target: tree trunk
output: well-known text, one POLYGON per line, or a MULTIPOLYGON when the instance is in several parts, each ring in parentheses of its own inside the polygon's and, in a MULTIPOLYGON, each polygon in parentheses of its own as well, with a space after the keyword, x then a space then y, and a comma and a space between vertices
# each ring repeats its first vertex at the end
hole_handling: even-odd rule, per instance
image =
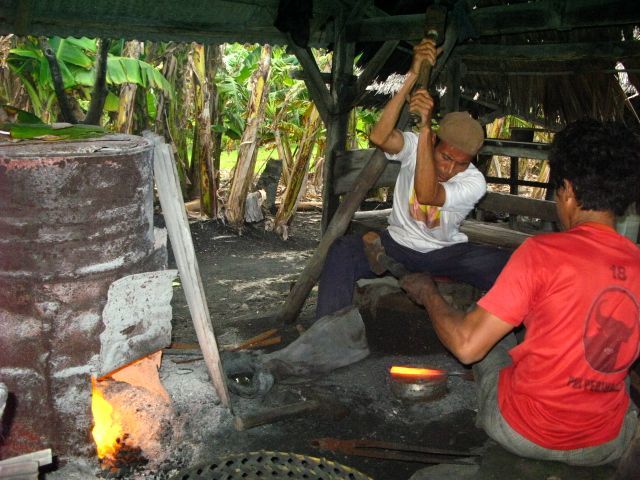
POLYGON ((304 187, 307 180, 309 165, 316 139, 321 126, 321 120, 318 111, 312 104, 305 116, 305 126, 304 133, 300 142, 295 161, 286 190, 275 220, 275 231, 286 239, 288 235, 287 232, 287 227, 290 223, 295 213, 296 207, 304 191, 304 187))
MULTIPOLYGON (((221 67, 223 59, 222 53, 223 49, 223 45, 210 45, 206 47, 206 69, 207 79, 210 89, 210 112, 211 124, 221 126, 223 122, 219 106, 218 91, 216 80, 217 71, 221 67)), ((211 132, 211 138, 212 144, 210 162, 210 169, 212 173, 212 193, 211 218, 218 218, 218 188, 220 184, 220 164, 222 133, 222 128, 211 132)))
POLYGON ((244 220, 244 208, 246 197, 252 182, 259 141, 258 134, 260 125, 263 120, 268 90, 268 82, 271 64, 271 45, 263 45, 259 66, 252 76, 252 93, 247 110, 247 118, 238 153, 238 159, 228 199, 226 215, 230 223, 238 227, 242 225, 244 220))
POLYGON ((110 44, 110 40, 106 39, 98 39, 97 45, 96 70, 96 75, 88 111, 86 117, 81 123, 92 125, 100 125, 101 117, 104 109, 104 105, 107 94, 106 78, 107 68, 107 61, 110 44))
POLYGON ((286 135, 282 136, 281 132, 277 126, 274 130, 274 140, 280 160, 282 164, 282 175, 285 186, 289 184, 291 171, 293 163, 292 154, 288 137, 286 135))
POLYGON ((189 175, 188 149, 187 144, 188 120, 191 116, 192 100, 191 102, 192 93, 188 79, 191 75, 188 59, 189 46, 182 44, 170 44, 166 49, 162 58, 163 68, 162 73, 171 85, 175 96, 172 100, 168 101, 164 92, 159 91, 156 109, 157 113, 155 129, 157 133, 163 135, 168 143, 172 145, 175 153, 176 164, 183 194, 187 192, 192 180, 189 175))
POLYGON ((195 125, 192 156, 192 162, 198 173, 201 209, 200 213, 210 218, 214 218, 213 208, 215 197, 214 173, 212 169, 212 152, 211 115, 211 100, 206 68, 206 47, 202 44, 192 43, 191 57, 193 76, 195 113, 195 125))
MULTIPOLYGON (((135 97, 137 89, 137 84, 133 83, 129 83, 121 86, 120 97, 116 125, 117 132, 132 134, 133 115, 135 106, 135 97)), ((132 40, 125 43, 123 50, 123 55, 130 58, 139 59, 143 49, 143 43, 136 40, 132 40)))

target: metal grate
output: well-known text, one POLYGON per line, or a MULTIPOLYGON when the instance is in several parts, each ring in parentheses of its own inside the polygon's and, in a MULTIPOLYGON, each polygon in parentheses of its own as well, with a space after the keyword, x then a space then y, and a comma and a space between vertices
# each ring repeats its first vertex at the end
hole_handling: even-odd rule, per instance
POLYGON ((170 480, 224 480, 273 478, 318 480, 371 480, 373 479, 354 469, 323 458, 317 458, 293 453, 262 451, 234 454, 219 458, 214 461, 184 470, 170 480))

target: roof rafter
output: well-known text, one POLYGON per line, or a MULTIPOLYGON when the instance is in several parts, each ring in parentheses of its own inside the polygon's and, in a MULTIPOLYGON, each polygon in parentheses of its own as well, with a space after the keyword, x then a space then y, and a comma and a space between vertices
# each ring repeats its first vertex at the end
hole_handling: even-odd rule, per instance
MULTIPOLYGON (((583 0, 579 2, 568 0, 542 0, 537 2, 478 8, 469 12, 469 18, 475 29, 478 36, 489 36, 552 30, 568 30, 576 28, 582 28, 640 23, 640 2, 624 0, 583 0)), ((423 37, 425 18, 423 14, 384 16, 355 20, 349 24, 349 41, 376 41, 401 40, 418 41, 423 37)))

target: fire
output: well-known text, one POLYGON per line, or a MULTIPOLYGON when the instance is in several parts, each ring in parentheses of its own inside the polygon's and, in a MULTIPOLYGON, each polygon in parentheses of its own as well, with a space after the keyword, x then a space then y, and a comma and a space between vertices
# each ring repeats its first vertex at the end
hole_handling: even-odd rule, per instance
POLYGON ((441 377, 446 375, 446 371, 438 369, 436 369, 403 366, 392 366, 390 369, 390 374, 394 377, 399 378, 419 380, 424 380, 431 379, 435 377, 441 377))
POLYGON ((101 391, 95 378, 92 378, 92 411, 94 422, 94 427, 92 430, 92 435, 97 447, 97 454, 100 459, 107 457, 114 459, 119 448, 119 442, 123 435, 123 431, 119 416, 114 410, 111 404, 106 400, 101 391))

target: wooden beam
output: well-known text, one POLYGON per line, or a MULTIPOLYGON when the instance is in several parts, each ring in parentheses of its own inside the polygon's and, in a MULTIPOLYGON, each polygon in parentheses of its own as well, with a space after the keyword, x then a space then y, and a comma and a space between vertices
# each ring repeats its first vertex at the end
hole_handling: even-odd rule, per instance
MULTIPOLYGON (((477 36, 485 36, 504 35, 549 30, 570 30, 576 28, 583 28, 634 24, 640 22, 640 2, 624 0, 583 0, 579 2, 568 0, 541 0, 534 2, 476 8, 470 12, 469 19, 475 28, 477 36)), ((355 20, 349 24, 349 40, 359 42, 369 42, 395 40, 418 41, 424 36, 424 14, 381 16, 372 18, 355 20)))
POLYGON ((322 229, 323 235, 326 230, 340 203, 339 196, 334 193, 333 166, 335 162, 336 153, 345 149, 346 144, 349 115, 355 92, 355 82, 352 82, 355 45, 345 40, 344 24, 345 14, 342 10, 335 22, 337 26, 332 60, 330 94, 332 108, 328 119, 325 150, 325 161, 323 169, 323 192, 322 229))
POLYGON ((479 153, 481 155, 497 155, 544 160, 548 160, 548 152, 550 148, 548 144, 532 142, 520 142, 495 139, 486 139, 479 153))
POLYGON ((477 208, 498 213, 507 213, 511 215, 517 215, 530 217, 553 222, 557 222, 556 203, 552 201, 535 199, 514 195, 495 192, 488 192, 477 205, 477 208))
POLYGON ((467 219, 460 225, 460 231, 468 236, 469 241, 478 243, 494 245, 499 247, 512 248, 516 248, 532 235, 507 228, 501 225, 469 219, 467 219))
MULTIPOLYGON (((455 53, 462 61, 488 62, 484 70, 489 71, 493 70, 488 64, 498 65, 503 62, 538 62, 603 61, 623 60, 629 58, 640 59, 640 42, 634 41, 618 42, 571 43, 555 44, 508 45, 492 44, 476 44, 462 45, 456 48, 455 53)), ((560 65, 563 70, 568 70, 564 65, 560 65)), ((496 73, 500 72, 500 68, 496 68, 496 73)))
POLYGON ((303 73, 306 85, 310 95, 325 125, 328 125, 330 113, 333 110, 331 97, 323 79, 320 70, 310 49, 300 47, 290 40, 288 46, 291 49, 303 68, 303 73))
MULTIPOLYGON (((337 153, 334 169, 334 192, 337 196, 351 191, 356 180, 376 149, 357 150, 341 151, 337 153)), ((389 161, 376 182, 371 188, 376 188, 386 186, 393 186, 400 169, 400 163, 389 161)))

